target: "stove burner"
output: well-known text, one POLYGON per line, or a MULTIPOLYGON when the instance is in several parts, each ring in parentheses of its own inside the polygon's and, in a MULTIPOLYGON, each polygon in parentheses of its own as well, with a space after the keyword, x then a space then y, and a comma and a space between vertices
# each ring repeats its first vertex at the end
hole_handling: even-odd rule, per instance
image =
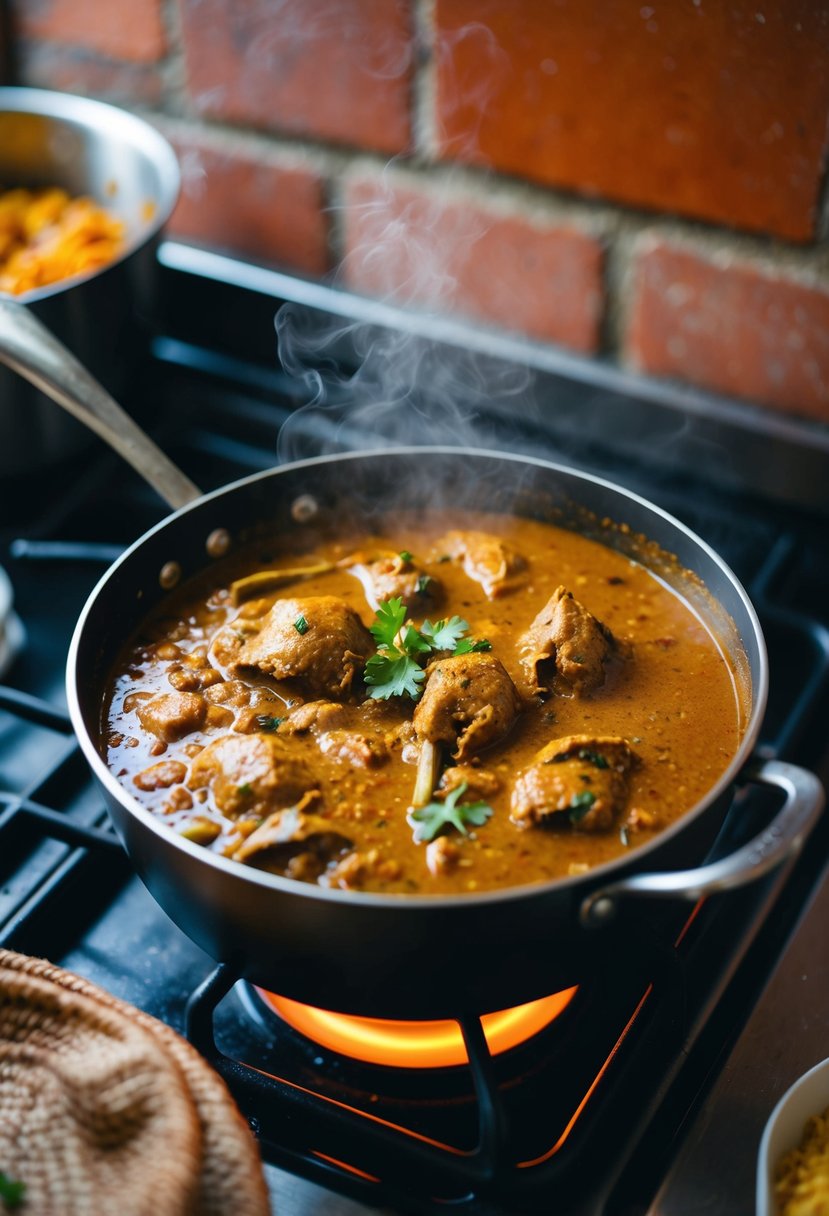
MULTIPOLYGON (((468 1064, 468 1056, 459 1024, 452 1020, 428 1021, 404 1021, 351 1016, 312 1007, 261 989, 255 989, 263 1001, 293 1028, 323 1047, 362 1062, 404 1068, 442 1068, 468 1064)), ((490 1053, 495 1056, 525 1042, 551 1024, 569 1005, 578 990, 573 987, 518 1007, 483 1015, 480 1020, 490 1053)))

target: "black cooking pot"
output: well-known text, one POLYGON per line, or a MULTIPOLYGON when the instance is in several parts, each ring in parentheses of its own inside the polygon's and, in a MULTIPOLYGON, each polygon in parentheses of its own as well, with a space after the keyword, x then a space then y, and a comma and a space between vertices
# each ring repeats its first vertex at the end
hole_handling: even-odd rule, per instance
MULTIPOLYGON (((822 787, 812 774, 780 762, 751 763, 767 695, 767 660, 758 618, 743 588, 720 558, 704 542, 656 506, 606 481, 554 464, 482 451, 418 447, 330 457, 284 466, 202 496, 155 450, 152 480, 181 508, 133 544, 97 584, 78 622, 68 658, 67 687, 73 724, 122 840, 141 878, 167 913, 199 945, 258 985, 323 1008, 379 1017, 441 1018, 467 1011, 482 1013, 528 1001, 577 982, 609 947, 637 953, 649 917, 624 913, 645 898, 695 899, 749 882, 798 848, 822 807, 822 787), (576 529, 649 567, 689 603, 725 649, 752 706, 742 742, 727 769, 705 798, 650 843, 581 876, 497 891, 451 896, 403 896, 326 889, 240 866, 179 837, 136 801, 107 768, 101 753, 103 695, 119 649, 175 583, 188 579, 254 536, 341 519, 345 509, 365 524, 395 507, 417 508, 438 504, 524 514, 576 529), (735 781, 758 781, 784 790, 783 806, 766 832, 721 861, 702 863, 729 807, 735 781)), ((87 377, 19 306, 0 303, 0 356, 82 415, 90 398, 111 413, 118 408, 98 388, 92 396, 87 377)))

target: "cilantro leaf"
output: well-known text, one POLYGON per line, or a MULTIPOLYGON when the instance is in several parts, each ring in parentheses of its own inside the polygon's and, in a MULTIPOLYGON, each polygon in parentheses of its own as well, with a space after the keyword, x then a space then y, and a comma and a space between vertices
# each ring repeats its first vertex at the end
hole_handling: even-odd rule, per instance
POLYGON ((464 835, 468 835, 467 825, 482 826, 493 813, 492 808, 483 801, 459 806, 458 802, 468 788, 465 781, 449 794, 443 802, 433 801, 423 807, 414 809, 409 812, 409 821, 415 825, 414 842, 419 843, 432 841, 445 826, 452 826, 464 835))
POLYGON ((396 653, 392 655, 378 654, 369 659, 364 672, 364 679, 369 688, 369 697, 376 699, 387 699, 393 696, 409 696, 413 701, 419 698, 421 691, 420 686, 425 678, 425 673, 415 660, 406 655, 396 653))
POLYGON ((13 1209, 18 1207, 22 1202, 25 1194, 26 1186, 24 1182, 10 1179, 0 1170, 0 1199, 7 1209, 13 1209))
POLYGON ((419 653, 427 654, 431 652, 432 646, 415 627, 408 625, 401 644, 401 648, 406 654, 413 655, 419 653))
POLYGON ((300 615, 294 623, 294 628, 300 635, 304 635, 310 627, 304 615, 300 615))
POLYGON ((457 656, 469 653, 484 652, 492 650, 492 644, 486 639, 474 640, 473 638, 467 637, 460 640, 455 647, 453 656, 457 656))
POLYGON ((408 696, 414 701, 420 697, 425 674, 420 665, 420 658, 433 652, 450 650, 454 655, 492 649, 488 640, 461 639, 469 627, 468 622, 457 616, 433 624, 427 620, 420 629, 406 622, 407 610, 400 596, 380 603, 370 630, 378 646, 378 652, 369 659, 364 670, 364 678, 372 698, 385 699, 394 696, 408 696))
POLYGON ((570 802, 568 813, 571 823, 575 824, 583 820, 596 800, 596 796, 592 791, 584 790, 573 795, 570 802))
POLYGON ((286 721, 285 717, 272 716, 264 714, 261 714, 256 716, 256 721, 260 730, 267 732, 276 732, 281 724, 286 721))
POLYGON ((380 648, 385 647, 391 649, 395 648, 395 639, 404 622, 407 610, 403 604, 401 597, 396 597, 380 604, 377 610, 374 623, 370 627, 370 632, 377 642, 380 648))
POLYGON ((590 763, 600 769, 606 769, 609 767, 607 759, 600 753, 587 748, 580 748, 577 753, 578 758, 590 763))
POLYGON ((429 620, 424 622, 420 631, 435 650, 454 650, 462 636, 469 628, 469 623, 465 620, 456 615, 448 619, 439 620, 434 626, 429 620))

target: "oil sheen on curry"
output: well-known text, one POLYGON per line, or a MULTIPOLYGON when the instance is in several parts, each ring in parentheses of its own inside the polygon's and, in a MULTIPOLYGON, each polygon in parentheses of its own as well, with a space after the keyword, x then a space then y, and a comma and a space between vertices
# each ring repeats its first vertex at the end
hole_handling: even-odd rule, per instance
POLYGON ((122 655, 108 695, 105 724, 108 764, 131 793, 174 832, 241 865, 332 888, 406 894, 480 891, 577 875, 646 842, 704 797, 735 755, 746 719, 737 680, 720 647, 690 607, 640 564, 577 533, 525 518, 481 514, 446 517, 436 513, 390 516, 380 532, 254 548, 169 598, 122 655))

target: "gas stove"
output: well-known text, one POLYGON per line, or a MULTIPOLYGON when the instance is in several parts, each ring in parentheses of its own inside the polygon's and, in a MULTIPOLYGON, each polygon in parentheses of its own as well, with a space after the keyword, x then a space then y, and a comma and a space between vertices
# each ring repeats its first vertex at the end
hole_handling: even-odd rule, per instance
MULTIPOLYGON (((0 557, 13 585, 15 616, 6 632, 6 667, 0 701, 0 944, 72 969, 185 1033, 225 1078, 259 1139, 278 1210, 286 1216, 379 1209, 404 1213, 438 1213, 449 1204, 482 1216, 512 1213, 730 1213, 751 1208, 759 1133, 777 1097, 802 1070, 829 1053, 829 989, 820 961, 828 828, 822 819, 799 858, 742 890, 660 912, 659 932, 630 959, 619 959, 529 1013, 526 1031, 514 1031, 512 1012, 484 1029, 474 1011, 459 1010, 457 1023, 409 1028, 315 1019, 245 985, 227 965, 217 965, 174 926, 131 873, 72 735, 63 700, 63 668, 69 638, 84 600, 107 563, 167 511, 151 490, 94 441, 81 477, 69 466, 8 487, 0 557), (784 1004, 798 1032, 769 1043, 784 1004)), ((643 494, 687 523, 724 556, 752 595, 769 645, 772 692, 759 751, 828 774, 829 616, 825 524, 828 448, 808 430, 732 405, 715 416, 706 403, 574 361, 519 342, 394 313, 381 306, 179 246, 162 246, 165 305, 130 406, 184 471, 206 490, 277 463, 278 451, 300 456, 378 442, 353 372, 355 332, 408 337, 432 358, 445 347, 491 387, 454 427, 459 441, 527 453, 576 464, 643 494), (320 381, 289 374, 277 365, 273 314, 285 301, 328 324, 340 371, 324 408, 309 402, 320 381), (752 463, 763 441, 766 461, 752 463)), ((730 852, 771 818, 776 804, 767 792, 741 785, 715 849, 730 852)), ((419 420, 440 409, 426 386, 407 404, 419 420)))

